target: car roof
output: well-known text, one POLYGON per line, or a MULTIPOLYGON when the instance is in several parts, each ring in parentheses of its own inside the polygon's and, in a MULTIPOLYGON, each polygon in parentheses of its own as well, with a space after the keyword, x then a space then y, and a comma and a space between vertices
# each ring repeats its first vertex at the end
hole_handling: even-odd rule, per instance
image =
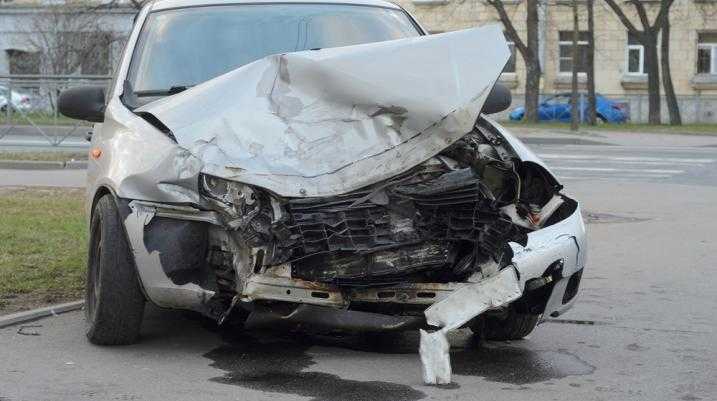
POLYGON ((151 11, 190 7, 219 5, 246 4, 338 4, 381 7, 395 9, 402 9, 398 5, 389 1, 381 0, 329 0, 331 1, 321 0, 155 0, 151 5, 151 11))

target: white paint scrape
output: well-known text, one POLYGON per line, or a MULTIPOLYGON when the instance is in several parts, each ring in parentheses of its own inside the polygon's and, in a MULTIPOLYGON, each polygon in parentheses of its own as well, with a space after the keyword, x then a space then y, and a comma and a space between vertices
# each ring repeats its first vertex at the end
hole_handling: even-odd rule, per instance
POLYGON ((420 350, 422 365, 423 379, 426 384, 447 384, 451 382, 451 374, 449 344, 446 335, 448 331, 459 328, 467 323, 473 318, 490 309, 502 306, 519 298, 522 293, 514 267, 508 266, 495 275, 475 283, 469 284, 453 292, 450 296, 431 306, 424 312, 428 324, 442 329, 431 333, 421 330, 420 350))

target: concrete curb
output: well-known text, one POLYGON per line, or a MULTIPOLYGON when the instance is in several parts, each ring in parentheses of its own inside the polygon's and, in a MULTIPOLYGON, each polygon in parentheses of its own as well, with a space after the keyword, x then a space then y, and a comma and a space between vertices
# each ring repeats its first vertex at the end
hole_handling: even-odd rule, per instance
POLYGON ((6 160, 0 159, 0 169, 38 170, 46 170, 69 169, 87 169, 87 161, 77 160, 72 160, 64 162, 62 161, 43 161, 21 160, 6 160))
POLYGON ((58 315, 64 313, 80 309, 84 306, 84 301, 75 301, 73 302, 59 304, 27 311, 20 312, 4 316, 0 316, 0 329, 50 316, 58 315))

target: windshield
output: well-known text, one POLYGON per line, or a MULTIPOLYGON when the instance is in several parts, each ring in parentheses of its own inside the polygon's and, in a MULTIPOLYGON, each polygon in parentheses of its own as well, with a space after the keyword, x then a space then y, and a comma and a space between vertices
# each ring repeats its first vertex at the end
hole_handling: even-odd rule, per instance
MULTIPOLYGON (((198 84, 268 55, 305 50, 351 45, 417 36, 419 32, 405 12, 401 10, 367 6, 328 4, 254 4, 248 5, 213 6, 178 9, 155 12, 149 15, 144 25, 130 68, 128 80, 137 96, 154 97, 177 93, 186 88, 198 84)), ((148 100, 139 99, 142 104, 148 100)))

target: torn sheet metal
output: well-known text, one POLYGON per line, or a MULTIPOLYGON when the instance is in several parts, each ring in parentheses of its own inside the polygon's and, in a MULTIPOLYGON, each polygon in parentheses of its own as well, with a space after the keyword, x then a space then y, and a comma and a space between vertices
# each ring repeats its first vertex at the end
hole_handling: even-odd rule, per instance
POLYGON ((561 196, 555 194, 548 203, 547 203, 535 213, 530 213, 523 217, 520 216, 517 209, 516 204, 511 204, 501 208, 501 211, 510 218, 513 223, 522 227, 534 230, 542 228, 552 215, 564 202, 561 196))
POLYGON ((206 312, 208 301, 215 295, 213 291, 207 290, 194 283, 188 283, 181 285, 174 284, 162 269, 159 252, 155 251, 150 252, 145 245, 144 240, 145 227, 156 215, 156 208, 134 200, 129 205, 132 212, 126 217, 124 222, 130 244, 141 283, 147 297, 155 304, 161 307, 183 309, 189 309, 199 312, 206 312))
POLYGON ((523 294, 514 267, 509 266, 493 276, 472 284, 468 284, 455 291, 451 295, 427 308, 424 313, 427 323, 432 326, 442 327, 440 330, 430 333, 422 331, 419 351, 422 363, 423 379, 426 384, 447 384, 451 382, 450 358, 448 341, 446 336, 448 331, 459 328, 467 323, 472 319, 489 309, 505 305, 519 298, 523 294))
POLYGON ((430 306, 424 313, 428 324, 450 330, 459 328, 476 316, 489 309, 499 307, 515 300, 520 297, 522 293, 516 273, 513 267, 509 266, 493 276, 476 283, 466 285, 455 291, 445 299, 430 306))
POLYGON ((151 113, 170 129, 180 145, 202 160, 204 173, 263 187, 283 196, 330 196, 348 192, 395 176, 430 158, 470 131, 489 92, 509 57, 508 49, 500 27, 496 25, 435 35, 343 47, 268 56, 178 94, 148 104, 135 111, 151 113))

